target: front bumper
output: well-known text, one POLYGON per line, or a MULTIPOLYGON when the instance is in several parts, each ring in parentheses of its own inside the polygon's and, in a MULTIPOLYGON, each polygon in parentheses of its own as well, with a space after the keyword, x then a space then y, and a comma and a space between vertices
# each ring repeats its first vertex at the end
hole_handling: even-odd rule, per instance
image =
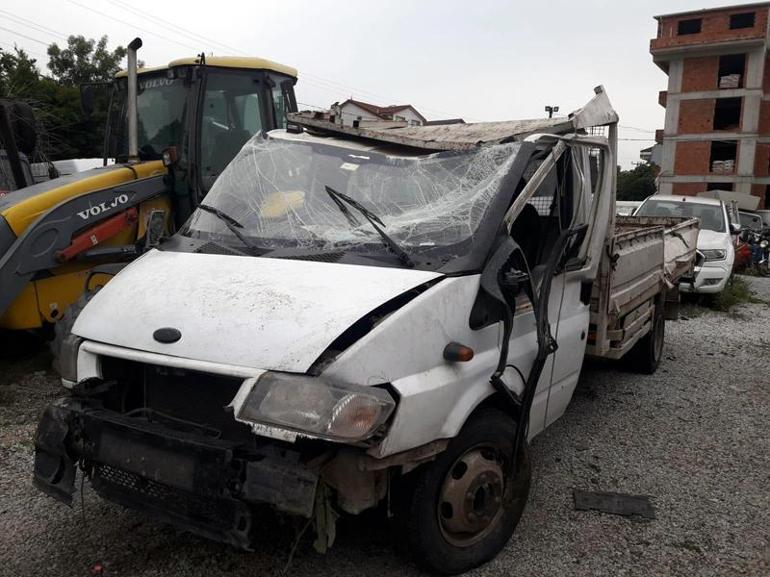
POLYGON ((104 498, 143 512, 194 533, 241 548, 249 549, 253 513, 256 505, 265 504, 284 512, 309 518, 313 512, 320 470, 301 461, 299 454, 285 448, 277 452, 273 446, 245 453, 241 443, 216 438, 201 428, 197 430, 176 430, 149 419, 131 417, 103 409, 89 400, 70 397, 58 400, 45 411, 37 430, 35 444, 34 485, 50 495, 70 505, 74 488, 76 468, 80 466, 90 478, 94 489, 104 498))
POLYGON ((685 292, 705 294, 713 294, 722 292, 724 289, 732 273, 732 267, 727 260, 722 261, 707 261, 701 266, 695 269, 693 279, 682 280, 679 285, 680 291, 685 292))

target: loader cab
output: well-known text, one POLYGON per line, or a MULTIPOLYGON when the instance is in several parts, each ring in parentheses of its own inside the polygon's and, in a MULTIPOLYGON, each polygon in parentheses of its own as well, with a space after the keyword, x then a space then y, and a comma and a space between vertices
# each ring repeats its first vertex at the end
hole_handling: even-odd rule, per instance
MULTIPOLYGON (((297 110, 294 89, 297 73, 292 68, 258 58, 212 57, 206 60, 188 59, 173 61, 166 67, 138 70, 137 113, 140 161, 161 160, 165 149, 173 148, 176 152, 176 163, 171 167, 175 223, 177 227, 184 223, 219 175, 247 141, 257 133, 285 127, 286 113, 297 110)), ((119 72, 113 84, 105 144, 105 158, 115 158, 117 162, 125 162, 128 156, 127 75, 119 72)))

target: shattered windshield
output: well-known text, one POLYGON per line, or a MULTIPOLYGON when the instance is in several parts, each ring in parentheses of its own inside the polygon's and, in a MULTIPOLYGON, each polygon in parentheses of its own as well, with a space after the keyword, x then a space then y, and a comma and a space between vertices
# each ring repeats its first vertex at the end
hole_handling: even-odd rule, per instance
MULTIPOLYGON (((346 195, 382 221, 384 231, 405 251, 413 256, 438 251, 450 258, 466 253, 492 199, 498 193, 501 183, 521 145, 514 143, 484 147, 472 151, 410 154, 401 150, 388 154, 348 142, 324 142, 321 138, 278 132, 269 137, 256 136, 250 140, 213 185, 204 202, 236 220, 242 233, 263 250, 291 248, 326 250, 384 251, 382 238, 365 218, 353 219, 327 191, 327 187, 346 195)), ((197 210, 191 218, 183 234, 233 245, 240 244, 222 220, 209 212, 197 210)))

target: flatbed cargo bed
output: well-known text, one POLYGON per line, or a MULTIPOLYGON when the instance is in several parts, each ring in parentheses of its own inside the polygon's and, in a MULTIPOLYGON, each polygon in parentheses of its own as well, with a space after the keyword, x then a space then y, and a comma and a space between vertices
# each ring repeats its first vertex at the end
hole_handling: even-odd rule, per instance
POLYGON ((621 357, 650 330, 656 306, 664 306, 669 293, 677 298, 676 289, 679 279, 691 272, 694 266, 698 234, 698 220, 694 218, 686 219, 671 217, 641 217, 627 216, 616 218, 614 230, 605 247, 596 281, 592 289, 588 346, 586 351, 589 355, 616 359, 621 357))

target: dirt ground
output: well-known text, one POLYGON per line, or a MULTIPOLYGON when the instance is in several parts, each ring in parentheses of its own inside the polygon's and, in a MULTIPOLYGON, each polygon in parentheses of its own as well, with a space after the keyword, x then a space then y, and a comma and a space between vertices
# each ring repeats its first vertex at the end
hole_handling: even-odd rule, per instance
MULTIPOLYGON (((510 543, 496 560, 470 573, 476 575, 704 575, 770 575, 770 305, 744 304, 728 314, 687 306, 680 321, 667 325, 665 362, 654 376, 639 376, 612 364, 588 364, 567 415, 532 441, 533 488, 523 519, 510 543), (654 521, 573 510, 572 488, 650 495, 657 512, 654 521)), ((373 515, 341 520, 336 546, 322 557, 303 542, 286 572, 291 542, 287 531, 272 523, 265 524, 265 537, 254 552, 243 552, 182 533, 138 514, 100 500, 86 485, 71 509, 43 495, 32 486, 33 435, 39 413, 60 392, 45 349, 0 362, 0 575, 16 576, 111 575, 133 576, 304 575, 366 576, 419 574, 414 565, 394 550, 386 523, 373 515)), ((770 279, 750 279, 753 289, 766 298, 770 297, 770 279)))

